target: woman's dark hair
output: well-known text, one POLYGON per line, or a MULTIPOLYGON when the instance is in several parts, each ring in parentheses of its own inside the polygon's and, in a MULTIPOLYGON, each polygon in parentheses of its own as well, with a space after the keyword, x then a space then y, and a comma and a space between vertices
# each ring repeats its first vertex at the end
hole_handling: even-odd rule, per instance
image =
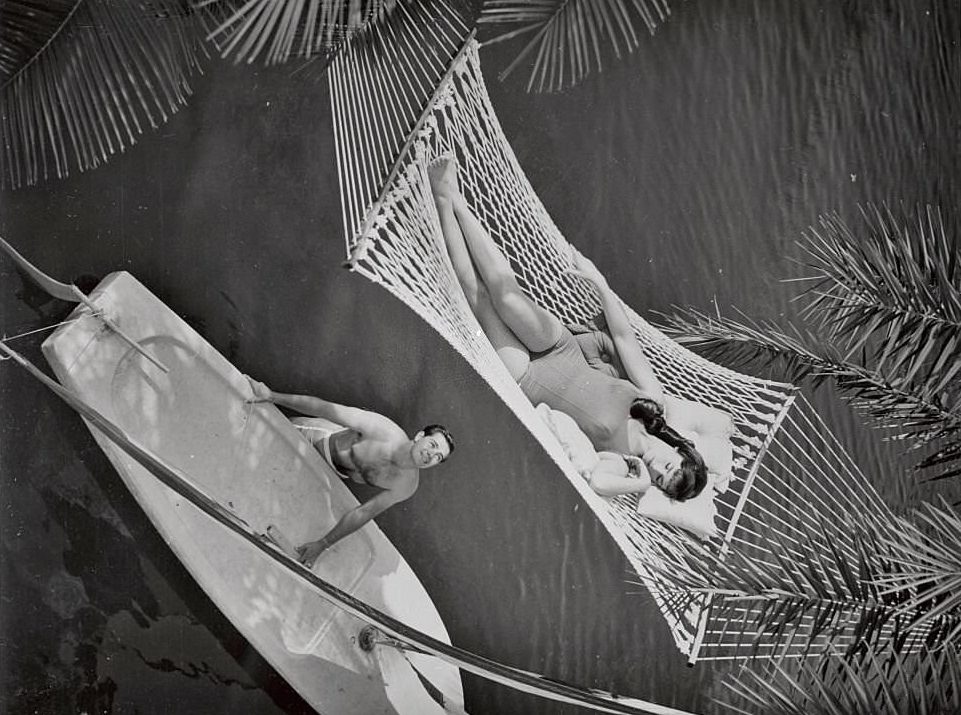
POLYGON ((448 430, 443 426, 439 424, 432 424, 424 427, 422 430, 425 436, 430 436, 438 433, 442 435, 448 443, 449 447, 448 457, 452 454, 455 448, 454 440, 448 430))
POLYGON ((634 398, 630 408, 630 416, 642 422, 649 434, 658 438, 677 450, 681 458, 680 478, 675 480, 670 490, 664 490, 667 496, 677 501, 685 501, 698 495, 707 484, 707 469, 702 457, 696 449, 694 443, 684 438, 675 430, 666 424, 663 415, 663 408, 657 403, 647 398, 634 398))

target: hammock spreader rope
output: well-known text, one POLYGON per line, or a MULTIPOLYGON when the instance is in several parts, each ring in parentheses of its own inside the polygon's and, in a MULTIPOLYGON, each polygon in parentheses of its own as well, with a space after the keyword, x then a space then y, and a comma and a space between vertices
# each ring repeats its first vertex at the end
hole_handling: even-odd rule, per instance
MULTIPOLYGON (((511 150, 488 97, 472 32, 442 0, 398 4, 392 22, 373 26, 364 37, 350 43, 331 65, 330 80, 349 267, 386 288, 432 326, 466 359, 536 437, 608 531, 660 607, 679 648, 693 662, 697 659, 740 658, 781 648, 785 654, 801 654, 808 646, 801 627, 797 647, 783 644, 783 635, 754 634, 748 642, 732 636, 753 607, 747 606, 737 615, 714 613, 707 596, 680 590, 663 574, 675 564, 683 564, 689 538, 673 528, 635 514, 635 497, 620 497, 608 503, 597 496, 571 466, 560 445, 500 361, 472 313, 450 264, 426 173, 427 162, 443 153, 456 156, 460 187, 476 215, 507 256, 525 293, 568 325, 588 322, 600 311, 597 297, 581 282, 563 275, 571 265, 569 246, 542 205, 511 150)), ((734 471, 728 490, 717 498, 721 552, 731 548, 771 567, 789 569, 774 551, 775 543, 802 564, 808 548, 827 549, 809 544, 811 508, 830 518, 864 512, 890 513, 844 450, 792 385, 754 378, 711 363, 673 342, 625 306, 640 344, 668 393, 727 411, 735 418, 734 471), (832 488, 840 478, 845 488, 832 488)), ((857 544, 842 537, 836 547, 856 561, 857 544)))

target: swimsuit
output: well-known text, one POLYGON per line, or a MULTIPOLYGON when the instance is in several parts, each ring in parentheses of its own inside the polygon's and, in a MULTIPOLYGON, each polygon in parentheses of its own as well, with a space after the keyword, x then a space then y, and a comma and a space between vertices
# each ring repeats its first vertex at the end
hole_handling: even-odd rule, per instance
POLYGON ((355 431, 321 417, 294 417, 289 419, 303 437, 317 449, 327 462, 342 479, 354 481, 363 484, 368 484, 358 472, 351 473, 343 471, 336 463, 334 455, 345 450, 349 450, 359 435, 355 431), (349 434, 354 436, 349 445, 337 445, 338 439, 349 434))
POLYGON ((575 337, 567 328, 563 328, 559 340, 548 350, 532 354, 528 368, 518 380, 519 387, 533 404, 545 403, 550 407, 570 415, 598 451, 629 452, 627 426, 631 402, 642 394, 631 381, 617 377, 617 367, 609 350, 614 346, 606 334, 594 331, 575 337), (590 364, 599 363, 596 368, 590 364))

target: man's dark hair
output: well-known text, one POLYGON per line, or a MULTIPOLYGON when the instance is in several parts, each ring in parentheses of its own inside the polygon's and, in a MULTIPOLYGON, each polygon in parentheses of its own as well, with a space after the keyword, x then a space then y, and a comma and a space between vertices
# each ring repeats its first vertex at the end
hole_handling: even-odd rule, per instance
POLYGON ((448 430, 443 426, 439 424, 431 424, 421 429, 425 436, 429 436, 440 433, 445 439, 449 446, 449 450, 448 457, 452 454, 455 448, 454 440, 448 430))

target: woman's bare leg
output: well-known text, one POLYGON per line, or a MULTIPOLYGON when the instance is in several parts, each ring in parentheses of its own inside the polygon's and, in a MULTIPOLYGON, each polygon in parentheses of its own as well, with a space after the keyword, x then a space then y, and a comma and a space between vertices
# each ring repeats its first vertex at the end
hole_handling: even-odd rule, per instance
POLYGON ((474 268, 450 199, 446 196, 435 196, 443 234, 454 269, 469 304, 490 342, 514 379, 518 380, 526 371, 530 361, 528 350, 504 322, 499 315, 484 284, 480 282, 474 268))
POLYGON ((450 160, 440 160, 433 165, 434 172, 431 177, 435 195, 449 199, 471 258, 489 294, 495 308, 501 319, 530 352, 541 352, 553 346, 559 338, 563 327, 557 318, 534 302, 524 294, 506 257, 468 206, 457 185, 456 178, 456 168, 450 160))

